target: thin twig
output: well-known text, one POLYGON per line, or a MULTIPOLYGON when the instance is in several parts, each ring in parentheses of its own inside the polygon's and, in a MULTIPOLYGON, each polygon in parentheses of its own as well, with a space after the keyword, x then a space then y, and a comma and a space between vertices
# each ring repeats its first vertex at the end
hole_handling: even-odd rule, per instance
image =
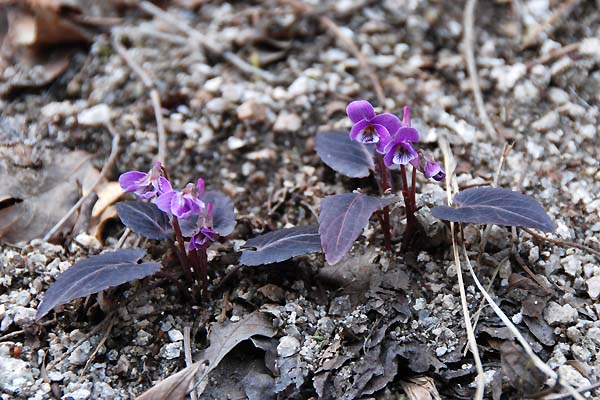
POLYGON ((277 81, 276 76, 268 72, 249 64, 234 53, 230 51, 221 49, 214 43, 208 40, 207 35, 193 28, 188 24, 169 13, 164 11, 148 1, 140 1, 139 8, 143 11, 167 23, 174 28, 186 34, 193 45, 201 45, 212 53, 219 54, 227 61, 245 74, 257 76, 266 81, 272 83, 277 81))
MULTIPOLYGON (((186 367, 190 367, 193 363, 191 348, 191 326, 185 326, 183 330, 183 337, 184 355, 186 367)), ((197 394, 196 390, 192 390, 190 393, 191 400, 197 400, 197 394)))
POLYGON ((528 228, 521 228, 526 232, 535 237, 541 240, 547 241, 554 244, 566 247, 571 247, 583 250, 599 257, 600 257, 600 251, 596 250, 592 248, 578 243, 556 239, 547 238, 547 237, 532 230, 528 228))
POLYGON ((570 53, 576 51, 578 51, 582 43, 583 42, 576 42, 550 51, 547 53, 531 61, 526 64, 527 69, 530 70, 535 66, 541 64, 545 64, 570 53))
MULTIPOLYGON (((13 338, 26 333, 26 332, 25 328, 21 330, 15 331, 2 336, 0 336, 0 342, 2 342, 13 338)), ((47 321, 43 323, 39 324, 36 325, 40 326, 46 326, 58 323, 56 319, 52 319, 54 320, 47 321)))
MULTIPOLYGON (((80 198, 63 217, 63 218, 54 225, 46 234, 43 238, 44 241, 48 241, 64 224, 81 206, 93 193, 102 180, 105 179, 109 171, 113 166, 116 160, 119 151, 120 137, 119 133, 113 133, 110 127, 108 128, 113 134, 111 152, 98 177, 90 189, 88 193, 80 198)), ((106 124, 110 126, 110 123, 106 124)))
POLYGON ((125 230, 119 239, 116 245, 115 244, 115 249, 118 249, 122 247, 131 231, 129 228, 126 228, 125 230))
POLYGON ((536 27, 536 28, 526 35, 523 41, 522 48, 530 47, 538 42, 542 33, 549 34, 554 31, 558 27, 557 23, 562 19, 568 16, 574 8, 581 0, 567 0, 545 21, 536 27))
MULTIPOLYGON (((485 377, 483 368, 478 350, 477 343, 469 312, 462 272, 462 268, 456 242, 455 226, 454 222, 450 222, 453 250, 456 271, 458 280, 462 309, 468 340, 477 370, 477 385, 475 399, 479 400, 483 399, 485 387, 485 377)), ((440 146, 442 150, 444 158, 444 167, 447 172, 446 179, 446 184, 447 202, 450 207, 452 201, 452 185, 456 189, 456 183, 454 179, 454 173, 450 161, 452 157, 446 141, 446 146, 440 146)))
POLYGON ((95 334, 103 328, 105 324, 110 322, 113 318, 114 312, 111 312, 97 325, 89 332, 82 337, 75 345, 70 348, 64 353, 47 365, 47 370, 49 370, 62 361, 78 348, 86 341, 95 334))
MULTIPOLYGON (((324 15, 320 15, 319 20, 323 26, 335 36, 359 62, 362 69, 370 80, 377 97, 378 102, 383 109, 385 106, 386 98, 380 81, 372 66, 365 55, 360 50, 356 44, 346 35, 342 31, 336 23, 330 18, 324 15)), ((314 8, 297 0, 281 0, 281 2, 289 5, 295 9, 295 10, 304 14, 316 14, 314 8)))
POLYGON ((113 36, 112 45, 116 51, 126 63, 140 79, 146 88, 149 90, 157 127, 157 142, 158 150, 156 160, 164 164, 165 164, 167 147, 167 137, 162 114, 162 109, 160 96, 154 81, 146 71, 132 58, 127 50, 120 42, 120 36, 113 31, 113 36))
MULTIPOLYGON (((558 394, 545 396, 544 395, 543 400, 558 400, 567 399, 573 396, 569 393, 562 393, 558 394)), ((575 389, 580 393, 584 393, 592 391, 597 389, 600 388, 600 381, 585 387, 575 389)))
POLYGON ((537 356, 527 341, 506 315, 495 302, 480 282, 476 275, 469 259, 464 241, 461 242, 461 243, 464 256, 467 266, 477 287, 496 314, 509 329, 514 336, 521 345, 536 367, 550 378, 559 383, 563 388, 567 390, 569 394, 578 400, 584 400, 584 397, 577 392, 572 386, 561 377, 537 356))
POLYGON ((80 377, 86 373, 94 359, 96 355, 99 351, 102 345, 105 343, 109 336, 113 326, 116 318, 114 316, 109 322, 103 335, 101 339, 96 346, 94 350, 88 358, 84 367, 80 373, 80 377))
POLYGON ((486 110, 479 81, 474 52, 474 14, 477 0, 468 0, 465 9, 463 17, 464 37, 464 55, 466 60, 468 73, 471 83, 472 90, 479 116, 490 138, 494 139, 498 137, 498 133, 495 128, 486 110))

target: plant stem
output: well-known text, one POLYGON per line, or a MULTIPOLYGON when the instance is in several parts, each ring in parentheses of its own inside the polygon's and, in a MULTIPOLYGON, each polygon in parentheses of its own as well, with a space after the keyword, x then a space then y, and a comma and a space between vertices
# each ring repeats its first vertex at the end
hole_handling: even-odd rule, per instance
POLYGON ((405 251, 409 246, 411 238, 416 229, 416 219, 414 214, 416 210, 415 192, 416 190, 416 169, 413 168, 412 183, 412 187, 409 188, 407 174, 405 165, 401 165, 401 173, 403 184, 402 192, 404 197, 406 211, 407 223, 403 238, 403 250, 405 251))
POLYGON ((179 249, 179 253, 181 254, 180 260, 182 264, 186 278, 192 290, 193 297, 197 296, 196 295, 196 291, 197 285, 194 278, 192 274, 192 268, 191 268, 185 247, 185 244, 179 223, 177 217, 173 215, 172 221, 179 249))
POLYGON ((202 276, 202 298, 205 302, 208 301, 208 279, 207 256, 207 251, 208 243, 201 247, 199 252, 195 250, 197 258, 199 253, 200 264, 200 272, 202 276))
MULTIPOLYGON (((391 243, 391 232, 389 218, 389 206, 385 206, 382 211, 382 228, 384 235, 384 239, 387 252, 391 252, 392 248, 391 243)), ((377 159, 378 159, 380 178, 380 191, 382 195, 386 193, 390 188, 388 177, 388 170, 384 162, 382 155, 378 154, 377 159)))

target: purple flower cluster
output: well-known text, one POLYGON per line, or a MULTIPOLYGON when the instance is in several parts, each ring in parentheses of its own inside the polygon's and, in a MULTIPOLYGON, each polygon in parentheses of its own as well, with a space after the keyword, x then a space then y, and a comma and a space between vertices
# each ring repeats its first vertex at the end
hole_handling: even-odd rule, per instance
POLYGON ((198 179, 196 185, 188 183, 182 191, 173 190, 172 185, 163 175, 162 164, 158 161, 148 173, 137 171, 130 171, 123 174, 119 177, 119 183, 124 192, 132 192, 141 199, 148 200, 156 197, 155 204, 162 211, 177 218, 186 219, 198 215, 198 226, 190 242, 190 250, 201 247, 209 241, 214 241, 217 233, 212 227, 212 203, 205 203, 203 199, 205 186, 203 179, 198 179))
POLYGON ((419 141, 419 134, 417 130, 411 127, 410 114, 410 108, 405 105, 402 122, 395 114, 386 113, 377 115, 369 101, 359 100, 350 103, 347 107, 347 115, 354 124, 350 132, 350 138, 365 144, 375 144, 377 152, 383 155, 384 162, 387 168, 397 165, 406 165, 410 163, 427 177, 439 181, 445 179, 445 173, 430 153, 415 150, 412 143, 419 141))

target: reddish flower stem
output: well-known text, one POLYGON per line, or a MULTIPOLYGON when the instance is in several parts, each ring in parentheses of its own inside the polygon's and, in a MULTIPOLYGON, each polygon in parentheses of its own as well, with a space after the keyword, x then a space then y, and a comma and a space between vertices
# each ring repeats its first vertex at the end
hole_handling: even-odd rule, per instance
POLYGON ((201 247, 199 251, 195 249, 194 251, 196 259, 199 260, 202 286, 202 298, 204 302, 208 301, 208 276, 207 255, 207 251, 208 243, 201 247))
POLYGON ((412 183, 412 187, 409 187, 406 169, 405 165, 401 165, 401 173, 403 184, 402 192, 404 197, 405 203, 407 222, 406 228, 403 237, 403 247, 404 251, 408 248, 413 234, 416 230, 416 218, 414 214, 416 210, 415 191, 416 193, 416 169, 413 168, 412 183))
MULTIPOLYGON (((391 231, 389 219, 389 206, 385 206, 382 211, 382 229, 384 233, 384 238, 386 249, 390 253, 392 249, 391 242, 391 231)), ((384 162, 382 155, 378 155, 377 159, 378 159, 380 178, 380 191, 382 195, 391 188, 388 180, 388 170, 384 162)))
POLYGON ((180 261, 182 262, 185 275, 192 290, 193 297, 196 297, 196 291, 197 285, 193 276, 192 271, 185 247, 185 243, 177 217, 173 215, 173 219, 172 220, 177 242, 178 244, 179 251, 181 254, 180 261))

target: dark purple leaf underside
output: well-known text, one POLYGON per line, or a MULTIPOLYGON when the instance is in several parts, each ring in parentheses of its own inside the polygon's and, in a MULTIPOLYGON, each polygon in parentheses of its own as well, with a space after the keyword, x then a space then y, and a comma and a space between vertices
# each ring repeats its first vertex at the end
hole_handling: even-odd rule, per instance
POLYGON ((346 176, 353 178, 358 178, 367 177, 374 168, 373 157, 365 145, 359 142, 350 140, 348 132, 323 131, 316 134, 316 151, 324 163, 337 172, 346 176))
POLYGON ((145 250, 138 248, 129 248, 108 252, 85 259, 77 263, 59 276, 46 292, 44 298, 37 311, 36 319, 38 320, 55 307, 69 302, 74 299, 90 295, 106 289, 149 276, 160 270, 160 263, 154 262, 137 263, 146 254, 145 250))
POLYGON ((376 211, 399 200, 397 197, 379 198, 357 193, 348 193, 344 194, 336 195, 326 197, 321 201, 320 222, 319 231, 323 250, 327 261, 330 265, 334 265, 342 259, 347 252, 351 249, 354 242, 359 236, 368 223, 372 214, 376 211))
POLYGON ((493 224, 509 226, 516 226, 532 228, 547 232, 552 232, 556 230, 556 226, 540 204, 529 196, 506 189, 487 187, 482 187, 465 190, 454 196, 453 200, 459 207, 455 208, 447 206, 437 206, 432 209, 432 213, 436 218, 456 222, 487 224, 493 224))
POLYGON ((245 246, 254 248, 257 250, 244 250, 241 257, 240 262, 242 265, 253 266, 267 264, 284 261, 293 257, 321 251, 321 244, 317 226, 301 226, 276 231, 255 237, 247 241, 245 246))
MULTIPOLYGON (((204 202, 208 202, 213 203, 213 227, 219 235, 224 237, 229 235, 234 229, 236 225, 235 212, 234 206, 230 198, 221 192, 215 191, 209 191, 204 196, 204 202)), ((183 236, 187 237, 191 237, 197 228, 197 216, 191 216, 193 217, 179 221, 183 236)))
POLYGON ((165 240, 172 236, 172 227, 168 216, 160 210, 155 204, 136 201, 124 201, 116 204, 116 208, 119 216, 124 225, 130 229, 135 233, 146 238, 158 240, 165 240))

